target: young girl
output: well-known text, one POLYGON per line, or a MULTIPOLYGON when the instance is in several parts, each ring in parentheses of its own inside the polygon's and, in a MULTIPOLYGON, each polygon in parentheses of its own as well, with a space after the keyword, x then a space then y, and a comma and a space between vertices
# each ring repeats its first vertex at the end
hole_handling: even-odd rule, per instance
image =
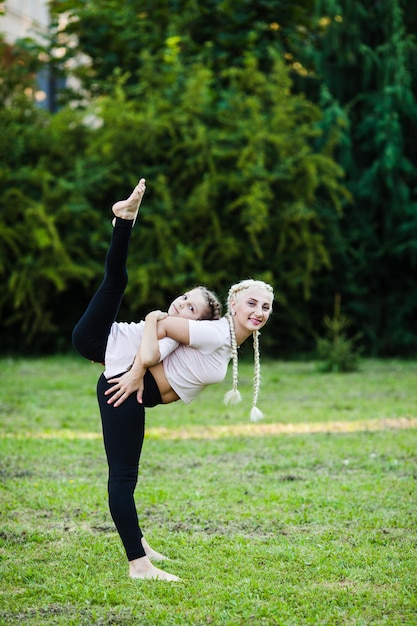
POLYGON ((259 387, 259 362, 257 346, 257 331, 266 323, 271 310, 273 295, 271 286, 255 281, 245 281, 232 287, 229 293, 229 315, 220 319, 220 306, 214 295, 205 288, 199 287, 176 299, 170 306, 167 315, 155 312, 147 316, 146 324, 119 324, 115 321, 127 281, 126 262, 130 236, 145 189, 145 182, 142 178, 128 200, 116 203, 113 207, 115 218, 111 244, 106 258, 105 275, 102 283, 73 332, 73 344, 83 357, 105 364, 105 370, 98 381, 97 390, 103 429, 104 442, 109 468, 108 490, 110 511, 124 546, 129 563, 129 575, 133 578, 155 578, 176 582, 177 577, 155 567, 150 560, 164 560, 163 556, 153 550, 145 540, 139 526, 134 497, 145 426, 145 408, 182 399, 188 403, 207 385, 224 379, 230 357, 234 357, 234 388, 231 394, 233 402, 237 395, 237 346, 253 333, 255 349, 255 380, 254 411, 259 387), (156 342, 156 331, 161 335, 161 341, 156 342))

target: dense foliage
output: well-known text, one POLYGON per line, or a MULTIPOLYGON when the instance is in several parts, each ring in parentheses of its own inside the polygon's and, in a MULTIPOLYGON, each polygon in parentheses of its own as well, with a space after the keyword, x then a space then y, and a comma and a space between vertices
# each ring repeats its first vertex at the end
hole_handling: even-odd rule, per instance
POLYGON ((134 320, 152 307, 165 308, 173 295, 195 284, 205 283, 224 297, 230 283, 250 275, 272 282, 279 297, 271 330, 264 334, 271 350, 305 350, 312 346, 323 317, 330 312, 336 291, 342 293, 342 307, 374 353, 403 353, 415 348, 417 337, 411 313, 417 299, 412 272, 417 260, 415 147, 408 129, 415 126, 415 78, 409 66, 417 51, 398 2, 390 3, 391 14, 380 20, 379 3, 352 14, 354 2, 274 2, 186 1, 131 2, 62 0, 51 2, 52 20, 49 39, 44 46, 28 41, 2 53, 0 114, 4 135, 0 173, 3 191, 0 202, 2 345, 7 349, 54 349, 69 346, 70 330, 99 281, 110 229, 110 205, 127 194, 139 176, 146 176, 149 187, 132 242, 129 264, 130 281, 121 316, 134 320), (46 112, 33 104, 34 74, 44 64, 53 78, 69 77, 57 112, 46 112))
POLYGON ((344 248, 335 260, 348 311, 360 326, 374 352, 385 354, 415 352, 417 346, 415 318, 417 307, 417 293, 415 279, 417 263, 417 150, 413 129, 417 128, 416 71, 417 49, 414 35, 417 15, 417 6, 412 2, 386 2, 360 3, 350 0, 320 0, 317 4, 317 16, 330 16, 322 21, 323 29, 320 44, 311 50, 322 94, 322 109, 333 127, 335 117, 344 121, 343 135, 335 156, 346 172, 346 182, 354 201, 347 206, 341 224, 344 248), (403 16, 408 18, 409 33, 403 16))

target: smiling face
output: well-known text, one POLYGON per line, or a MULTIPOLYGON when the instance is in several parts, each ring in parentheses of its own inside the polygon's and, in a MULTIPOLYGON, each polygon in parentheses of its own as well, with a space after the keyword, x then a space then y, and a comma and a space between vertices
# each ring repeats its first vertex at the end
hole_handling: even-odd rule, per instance
POLYGON ((273 294, 261 286, 253 286, 238 292, 233 297, 230 302, 230 310, 232 314, 234 323, 237 341, 239 345, 251 334, 256 330, 260 330, 265 325, 268 320, 272 310, 273 294))
POLYGON ((206 298, 200 288, 195 288, 176 298, 169 307, 168 311, 168 315, 175 317, 179 317, 189 319, 193 319, 197 320, 202 319, 207 316, 209 306, 206 298))

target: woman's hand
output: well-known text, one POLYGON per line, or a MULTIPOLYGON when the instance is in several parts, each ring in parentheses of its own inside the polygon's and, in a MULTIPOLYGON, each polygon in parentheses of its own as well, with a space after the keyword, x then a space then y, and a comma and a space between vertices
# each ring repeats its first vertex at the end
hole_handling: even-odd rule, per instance
POLYGON ((154 310, 147 314, 145 318, 145 322, 148 321, 153 321, 157 322, 168 317, 168 313, 158 310, 154 310))
POLYGON ((110 383, 115 383, 105 393, 106 396, 111 396, 106 403, 112 404, 116 407, 120 406, 130 395, 136 391, 137 400, 140 405, 143 401, 142 397, 144 388, 143 372, 139 373, 133 370, 130 370, 119 377, 110 379, 107 381, 110 383))

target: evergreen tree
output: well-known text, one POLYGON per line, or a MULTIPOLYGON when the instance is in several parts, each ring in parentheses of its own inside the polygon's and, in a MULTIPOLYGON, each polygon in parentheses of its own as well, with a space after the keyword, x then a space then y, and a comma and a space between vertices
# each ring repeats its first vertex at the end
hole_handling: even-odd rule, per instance
POLYGON ((415 39, 406 33, 404 15, 399 1, 365 3, 351 0, 321 0, 317 3, 318 23, 322 30, 319 44, 313 52, 319 82, 323 80, 321 94, 324 113, 323 122, 332 118, 330 129, 334 132, 335 111, 342 139, 338 148, 338 160, 346 172, 346 183, 354 201, 345 207, 345 215, 342 225, 344 237, 335 272, 334 292, 342 287, 347 314, 354 319, 375 355, 414 352, 417 346, 417 333, 414 320, 417 303, 417 289, 414 277, 417 260, 417 152, 412 130, 417 127, 416 74, 412 72, 412 60, 416 55, 415 39))

